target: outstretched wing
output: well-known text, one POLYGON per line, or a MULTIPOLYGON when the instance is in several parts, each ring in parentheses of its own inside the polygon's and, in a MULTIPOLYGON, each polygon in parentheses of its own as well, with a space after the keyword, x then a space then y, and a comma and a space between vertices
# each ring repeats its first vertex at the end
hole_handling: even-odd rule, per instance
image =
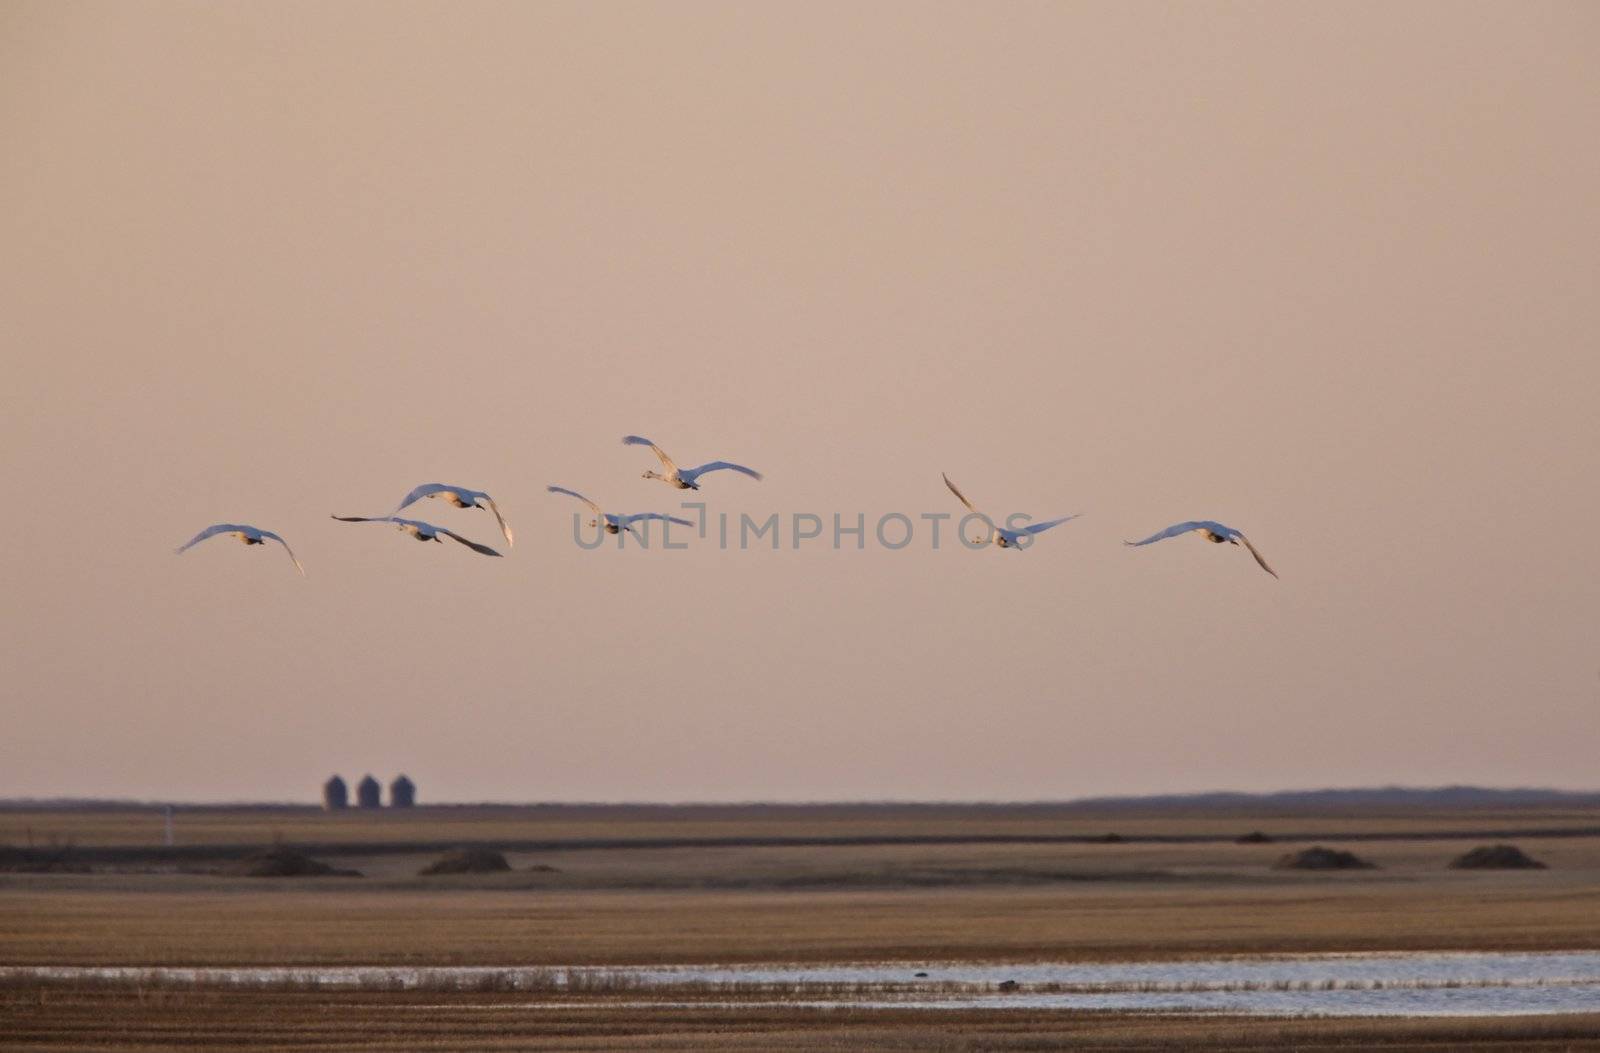
POLYGON ((1242 533, 1235 531, 1234 533, 1250 552, 1262 569, 1276 578, 1278 578, 1278 576, 1252 544, 1242 533))
POLYGON ((644 520, 660 520, 687 527, 696 525, 688 520, 660 513, 652 512, 621 517, 626 524, 644 520))
POLYGON ((666 469, 669 474, 678 470, 676 465, 666 453, 658 446, 648 439, 635 435, 629 435, 622 438, 623 445, 641 445, 650 447, 666 469))
POLYGON ((203 530, 186 543, 175 550, 175 554, 180 554, 193 546, 206 539, 221 533, 243 532, 252 533, 254 528, 242 525, 221 523, 211 526, 203 530))
POLYGON ((692 469, 683 470, 679 475, 691 481, 706 473, 719 470, 733 470, 759 481, 764 477, 760 473, 747 467, 729 462, 719 460, 707 463, 692 469))
POLYGON ((598 505, 580 493, 563 487, 551 485, 546 488, 548 492, 557 493, 576 498, 585 504, 598 516, 603 516, 604 514, 598 505))
POLYGON ((1017 531, 1018 534, 1036 535, 1053 527, 1079 517, 1079 513, 1055 519, 1031 524, 1017 531))
POLYGON ((393 515, 419 500, 436 493, 448 491, 456 491, 457 488, 444 484, 432 483, 419 486, 412 490, 394 509, 393 515))
POLYGON ((350 522, 402 522, 396 516, 372 517, 353 517, 332 515, 331 518, 341 521, 350 522))
POLYGON ((478 496, 482 498, 488 508, 494 516, 509 547, 514 547, 514 539, 512 530, 505 520, 493 499, 488 494, 479 492, 478 496))
POLYGON ((434 526, 433 531, 439 534, 443 534, 471 549, 484 555, 497 557, 502 556, 499 552, 485 545, 470 540, 445 528, 434 526))
POLYGON ((1204 521, 1188 521, 1171 526, 1158 533, 1139 541, 1125 541, 1124 545, 1141 546, 1196 530, 1209 529, 1215 525, 1204 521))
POLYGON ((291 548, 283 538, 275 533, 270 531, 262 530, 260 533, 261 537, 271 539, 276 541, 283 546, 302 577, 307 576, 303 566, 294 554, 291 548))
POLYGON ((948 477, 947 474, 941 473, 944 481, 949 490, 973 513, 982 516, 987 519, 965 496, 948 477))

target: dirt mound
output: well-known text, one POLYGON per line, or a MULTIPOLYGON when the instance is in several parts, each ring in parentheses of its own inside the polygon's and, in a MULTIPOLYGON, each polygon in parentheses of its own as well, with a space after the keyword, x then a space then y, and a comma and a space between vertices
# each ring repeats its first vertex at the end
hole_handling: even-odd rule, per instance
POLYGON ((1478 847, 1458 857, 1448 865, 1453 869, 1547 869, 1546 864, 1529 857, 1516 846, 1508 844, 1496 844, 1478 847))
POLYGON ((447 874, 507 872, 512 869, 502 853, 486 849, 463 849, 450 852, 418 871, 421 876, 447 874))
POLYGON ((1273 865, 1274 869, 1331 870, 1376 869, 1376 865, 1361 858, 1350 852, 1317 846, 1300 851, 1284 855, 1273 865))
POLYGON ((275 847, 247 856, 231 869, 230 873, 251 877, 308 877, 331 876, 360 877, 361 873, 355 870, 337 868, 284 847, 275 847))
POLYGON ((1239 844, 1259 844, 1272 843, 1274 839, 1268 835, 1261 831, 1257 830, 1238 837, 1235 842, 1239 844))

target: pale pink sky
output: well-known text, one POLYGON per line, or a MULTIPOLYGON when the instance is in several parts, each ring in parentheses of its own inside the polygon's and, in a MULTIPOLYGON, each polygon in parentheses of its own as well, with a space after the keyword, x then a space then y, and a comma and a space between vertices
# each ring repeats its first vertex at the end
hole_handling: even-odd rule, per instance
MULTIPOLYGON (((192 799, 310 797, 327 773, 412 774, 424 799, 1048 798, 1102 793, 1451 782, 1595 787, 1600 723, 1600 61, 1600 8, 1590 4, 95 4, 11 2, 0 7, 0 473, 9 504, 0 561, 1 795, 87 794, 192 799), (650 455, 617 442, 637 430, 690 462, 728 456, 766 471, 766 482, 714 476, 702 496, 732 514, 956 512, 941 470, 993 512, 1086 513, 1025 552, 904 550, 578 551, 555 482, 581 489, 620 512, 673 507, 677 493, 638 477, 650 455), (328 520, 328 513, 380 513, 416 483, 481 486, 499 498, 520 539, 504 561, 328 520), (1186 538, 1132 551, 1119 542, 1197 516, 1247 530, 1283 577, 1274 582, 1241 551, 1186 538), (309 569, 302 581, 280 554, 216 540, 175 558, 170 549, 219 519, 281 531, 309 569)), ((429 503, 419 515, 492 543, 492 520, 429 503)))

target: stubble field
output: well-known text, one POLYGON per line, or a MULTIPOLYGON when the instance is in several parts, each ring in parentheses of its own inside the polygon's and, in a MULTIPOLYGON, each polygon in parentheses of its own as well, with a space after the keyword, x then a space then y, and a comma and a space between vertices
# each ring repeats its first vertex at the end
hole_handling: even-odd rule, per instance
MULTIPOLYGON (((0 843, 51 845, 93 873, 0 874, 0 964, 16 966, 449 965, 548 966, 715 962, 1125 961, 1289 952, 1404 950, 1555 950, 1600 948, 1600 810, 1539 810, 1261 814, 1105 813, 1044 808, 440 808, 328 815, 305 808, 180 811, 175 850, 164 850, 155 811, 0 811, 0 843), (264 879, 221 874, 239 855, 278 840, 365 877, 264 879), (1551 867, 1546 871, 1452 872, 1446 861, 1477 844, 1511 839, 1551 867), (415 872, 452 845, 494 844, 515 868, 503 874, 420 877, 415 872), (1272 870, 1274 859, 1314 841, 1354 850, 1380 869, 1329 874, 1272 870), (1235 837, 1259 829, 1272 843, 1236 844, 1235 837)), ((263 1048, 1139 1048, 1176 1035, 1193 1048, 1471 1048, 1590 1048, 1600 1017, 1462 1021, 1286 1021, 981 1010, 939 1013, 716 1004, 671 1005, 610 992, 552 995, 480 991, 255 990, 13 978, 6 985, 0 1043, 13 1048, 157 1048, 178 1038, 263 1048), (291 1035, 284 1028, 310 1014, 317 1028, 291 1035)))

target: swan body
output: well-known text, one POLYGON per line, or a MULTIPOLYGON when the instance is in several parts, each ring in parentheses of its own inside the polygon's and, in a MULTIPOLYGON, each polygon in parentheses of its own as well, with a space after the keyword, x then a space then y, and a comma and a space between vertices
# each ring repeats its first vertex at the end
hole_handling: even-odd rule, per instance
POLYGON ((706 463, 693 468, 681 468, 658 446, 648 439, 635 435, 629 435, 622 438, 623 444, 648 446, 656 455, 664 468, 664 474, 649 470, 643 472, 643 478, 660 480, 675 488, 687 490, 699 490, 698 477, 711 472, 722 470, 732 470, 759 481, 763 478, 761 473, 744 466, 720 460, 706 463))
POLYGON ((482 555, 498 557, 502 554, 487 546, 470 540, 445 528, 424 522, 395 516, 379 517, 352 517, 332 516, 331 518, 346 522, 387 522, 395 525, 397 529, 408 534, 417 540, 425 542, 430 541, 442 543, 441 535, 446 536, 482 555))
POLYGON ((578 492, 564 487, 551 485, 547 487, 547 491, 576 498, 589 507, 595 514, 596 518, 589 521, 588 526, 593 527, 602 526, 607 533, 614 535, 626 530, 636 537, 640 536, 631 528, 634 522, 649 520, 662 520, 687 527, 695 526, 692 521, 655 512, 629 515, 621 515, 604 512, 597 504, 578 492))
POLYGON ((189 541, 175 550, 175 554, 180 554, 202 541, 220 534, 232 535, 246 545, 259 545, 270 539, 282 545, 302 577, 306 576, 304 568, 282 537, 275 533, 248 525, 220 523, 207 528, 199 533, 189 541))
POLYGON ((394 516, 407 507, 424 498, 441 500, 460 508, 476 508, 489 510, 494 516, 509 548, 515 545, 512 529, 503 517, 495 502, 486 492, 438 483, 420 485, 410 492, 389 515, 394 516))
POLYGON ((973 513, 983 518, 990 526, 990 536, 986 539, 973 539, 974 544, 992 543, 1000 548, 1018 548, 1020 540, 1025 537, 1031 537, 1078 517, 1079 513, 1041 522, 1032 523, 1018 530, 1013 530, 1001 527, 991 518, 977 509, 964 495, 947 476, 943 475, 944 482, 953 494, 973 513))
POLYGON ((1276 573, 1242 532, 1215 521, 1188 521, 1176 524, 1140 541, 1124 541, 1128 546, 1144 546, 1168 538, 1191 532, 1199 534, 1212 543, 1220 544, 1225 542, 1246 547, 1263 570, 1277 578, 1276 573))

